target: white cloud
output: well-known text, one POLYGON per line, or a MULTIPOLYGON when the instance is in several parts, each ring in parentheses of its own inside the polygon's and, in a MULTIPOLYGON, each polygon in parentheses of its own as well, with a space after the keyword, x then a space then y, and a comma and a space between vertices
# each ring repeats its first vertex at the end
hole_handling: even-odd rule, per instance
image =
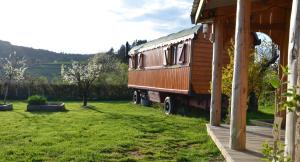
MULTIPOLYGON (((139 7, 132 7, 124 5, 127 1, 117 0, 102 1, 96 0, 6 0, 0 0, 0 39, 9 41, 14 44, 38 48, 47 49, 59 52, 80 53, 93 53, 107 50, 111 47, 117 48, 126 41, 132 41, 135 39, 153 39, 168 33, 156 30, 159 25, 168 27, 169 22, 162 24, 149 20, 145 17, 144 21, 131 21, 130 19, 152 13, 157 13, 169 8, 176 8, 188 11, 185 15, 177 15, 180 17, 189 19, 188 15, 192 2, 186 2, 186 0, 159 0, 147 1, 139 7)), ((182 24, 188 26, 191 24, 182 24)))

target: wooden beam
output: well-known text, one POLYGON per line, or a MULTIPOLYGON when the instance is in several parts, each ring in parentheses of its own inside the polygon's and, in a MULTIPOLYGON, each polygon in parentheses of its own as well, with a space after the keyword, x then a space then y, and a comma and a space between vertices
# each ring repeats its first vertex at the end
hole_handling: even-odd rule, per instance
POLYGON ((238 0, 237 2, 235 36, 234 66, 234 70, 232 88, 231 110, 230 131, 230 148, 236 150, 245 150, 246 140, 246 114, 247 108, 248 86, 248 67, 250 48, 250 24, 251 0, 238 0))
MULTIPOLYGON (((281 10, 287 9, 289 10, 291 6, 291 1, 293 0, 272 0, 265 2, 266 1, 262 1, 252 2, 251 6, 252 6, 251 12, 254 16, 255 15, 268 10, 272 8, 278 8, 283 9, 281 10)), ((231 5, 233 6, 229 6, 217 8, 214 16, 234 16, 236 13, 236 5, 231 5)))
MULTIPOLYGON (((288 76, 288 88, 293 88, 298 85, 300 84, 300 70, 298 65, 300 62, 299 50, 300 46, 300 13, 300 5, 299 0, 293 0, 292 9, 291 13, 290 26, 288 54, 288 67, 290 71, 290 72, 288 76)), ((292 161, 294 161, 295 149, 295 128, 297 117, 297 116, 295 112, 291 112, 287 109, 286 126, 285 151, 285 154, 291 157, 292 157, 292 161)), ((297 91, 298 95, 300 93, 300 89, 298 87, 297 91)), ((291 100, 290 96, 289 98, 288 96, 287 100, 291 100)))
POLYGON ((195 24, 197 24, 203 10, 204 6, 204 0, 200 0, 197 10, 195 17, 195 21, 194 19, 195 24))
MULTIPOLYGON (((273 24, 267 23, 259 23, 251 22, 251 31, 258 32, 260 30, 276 30, 285 31, 286 27, 285 28, 286 24, 287 23, 271 23, 273 24)), ((235 24, 233 23, 227 23, 226 26, 228 28, 234 28, 235 26, 235 24)))
POLYGON ((216 19, 213 26, 214 26, 214 37, 213 50, 212 71, 211 99, 210 110, 210 124, 213 126, 219 126, 221 121, 221 115, 222 89, 221 85, 222 81, 222 65, 223 45, 223 28, 224 30, 223 22, 220 18, 216 18, 216 19))

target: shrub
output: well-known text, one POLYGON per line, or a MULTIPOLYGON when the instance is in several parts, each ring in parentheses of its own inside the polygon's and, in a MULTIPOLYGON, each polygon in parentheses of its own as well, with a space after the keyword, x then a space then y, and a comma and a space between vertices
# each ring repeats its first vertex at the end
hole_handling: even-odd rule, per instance
POLYGON ((35 96, 30 96, 28 99, 28 104, 31 105, 43 105, 47 104, 47 99, 45 97, 37 95, 33 95, 35 96))

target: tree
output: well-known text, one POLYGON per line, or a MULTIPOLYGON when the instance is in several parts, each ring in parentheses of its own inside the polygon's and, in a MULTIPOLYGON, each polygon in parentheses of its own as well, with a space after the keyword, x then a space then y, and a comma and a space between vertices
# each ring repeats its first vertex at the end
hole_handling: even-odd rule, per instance
POLYGON ((249 64, 249 101, 248 106, 249 104, 248 110, 253 111, 257 111, 258 109, 258 101, 261 97, 263 93, 268 91, 273 90, 268 81, 270 78, 274 77, 274 73, 277 73, 278 65, 278 61, 279 55, 278 50, 278 46, 271 41, 263 40, 259 46, 257 46, 255 51, 250 55, 251 59, 251 61, 249 64))
POLYGON ((228 49, 227 52, 229 56, 230 61, 229 62, 224 68, 223 66, 222 73, 222 93, 230 97, 231 95, 232 89, 232 85, 234 62, 234 49, 233 42, 231 42, 231 44, 228 49))
POLYGON ((74 61, 70 67, 63 65, 62 64, 61 73, 63 80, 70 84, 76 84, 78 87, 83 99, 83 106, 85 107, 87 106, 89 90, 94 81, 100 76, 103 71, 103 66, 97 62, 96 56, 87 63, 89 64, 81 64, 78 62, 74 61))
POLYGON ((3 64, 2 66, 4 74, 3 79, 6 87, 4 97, 4 104, 6 104, 9 87, 12 82, 16 82, 16 83, 22 80, 24 80, 24 75, 27 68, 24 58, 17 57, 16 52, 11 53, 8 58, 3 59, 3 64))
POLYGON ((116 65, 116 69, 114 71, 107 73, 106 74, 102 81, 104 84, 111 85, 127 85, 128 81, 128 66, 127 64, 118 62, 116 65))
POLYGON ((69 67, 62 65, 61 71, 62 79, 66 82, 70 84, 75 84, 78 86, 80 94, 82 95, 83 103, 83 107, 87 106, 89 90, 94 81, 99 77, 102 71, 102 66, 101 64, 97 64, 94 56, 94 58, 90 60, 88 64, 81 64, 77 61, 73 61, 71 66, 69 67))
MULTIPOLYGON (((270 78, 274 77, 274 65, 278 59, 279 55, 278 55, 276 46, 272 42, 264 41, 257 49, 252 51, 249 56, 250 57, 248 79, 249 77, 248 87, 249 97, 248 106, 248 110, 253 111, 258 111, 258 101, 260 98, 262 93, 267 90, 271 88, 269 82, 270 78)), ((231 96, 234 61, 234 47, 232 41, 230 47, 229 45, 228 53, 230 60, 228 65, 222 69, 222 93, 228 96, 231 96)))
POLYGON ((126 51, 126 46, 125 45, 121 45, 121 46, 118 51, 117 53, 117 57, 120 61, 125 62, 127 62, 126 51))
POLYGON ((138 46, 142 44, 147 43, 147 40, 136 40, 132 43, 131 47, 133 47, 138 46))
POLYGON ((97 64, 98 64, 102 65, 101 72, 103 73, 112 72, 116 70, 116 64, 119 62, 115 56, 113 55, 106 54, 100 53, 101 54, 96 54, 93 59, 94 63, 97 64))
POLYGON ((105 53, 109 55, 114 55, 115 54, 114 49, 115 48, 111 48, 110 50, 105 53))
POLYGON ((127 42, 126 41, 125 48, 125 53, 126 59, 128 56, 129 52, 131 48, 130 44, 127 42))

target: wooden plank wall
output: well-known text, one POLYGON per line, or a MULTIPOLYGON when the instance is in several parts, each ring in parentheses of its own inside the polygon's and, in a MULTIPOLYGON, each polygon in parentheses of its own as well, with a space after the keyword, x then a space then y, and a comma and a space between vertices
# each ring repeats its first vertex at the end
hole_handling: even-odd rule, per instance
POLYGON ((130 87, 143 89, 156 90, 168 92, 182 93, 187 94, 189 89, 190 67, 186 66, 187 67, 173 68, 156 69, 150 70, 137 70, 129 71, 128 74, 128 86, 130 87))
MULTIPOLYGON (((210 84, 212 75, 212 62, 213 44, 207 39, 209 38, 204 38, 204 34, 198 34, 198 38, 193 41, 192 48, 193 54, 192 52, 191 61, 191 88, 194 93, 201 94, 208 94, 210 90, 210 84)), ((228 46, 225 45, 223 51, 222 62, 224 68, 229 62, 229 57, 227 51, 228 46)))
POLYGON ((144 56, 144 67, 154 67, 163 66, 164 51, 162 47, 158 48, 155 49, 151 50, 150 50, 143 52, 144 56))
POLYGON ((208 39, 204 39, 202 34, 199 34, 197 39, 194 40, 192 46, 192 50, 193 52, 192 57, 191 78, 192 86, 191 84, 192 91, 198 94, 205 94, 209 93, 211 79, 212 61, 212 53, 213 48, 212 44, 208 39))

